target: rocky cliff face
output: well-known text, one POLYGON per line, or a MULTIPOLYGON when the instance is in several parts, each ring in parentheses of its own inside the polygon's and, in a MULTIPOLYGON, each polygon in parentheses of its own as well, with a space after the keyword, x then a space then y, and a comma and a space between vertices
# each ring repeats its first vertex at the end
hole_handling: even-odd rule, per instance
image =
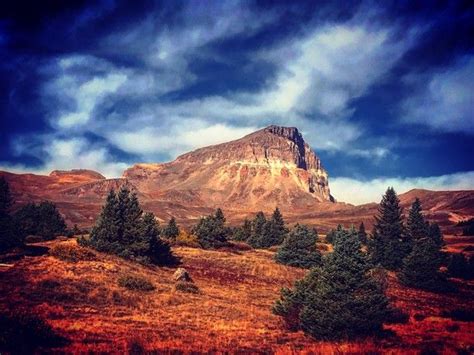
POLYGON ((270 210, 278 206, 283 209, 307 208, 315 203, 333 201, 329 191, 328 176, 319 159, 304 140, 299 131, 292 127, 271 126, 234 141, 199 149, 180 156, 173 162, 162 164, 138 164, 125 171, 123 176, 141 191, 151 195, 158 199, 171 199, 176 196, 194 205, 219 206, 233 209, 270 210))

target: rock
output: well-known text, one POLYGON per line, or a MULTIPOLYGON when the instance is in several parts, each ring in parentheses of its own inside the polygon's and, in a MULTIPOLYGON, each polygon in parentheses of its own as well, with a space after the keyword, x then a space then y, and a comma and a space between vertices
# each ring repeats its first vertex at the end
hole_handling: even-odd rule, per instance
POLYGON ((193 281, 186 269, 182 268, 178 268, 173 275, 173 279, 177 282, 193 282, 193 281))

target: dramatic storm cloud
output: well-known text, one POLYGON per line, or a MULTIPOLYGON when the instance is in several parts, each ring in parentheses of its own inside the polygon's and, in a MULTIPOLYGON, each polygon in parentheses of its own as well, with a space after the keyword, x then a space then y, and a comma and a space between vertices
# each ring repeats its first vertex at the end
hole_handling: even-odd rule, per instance
POLYGON ((321 158, 330 175, 330 184, 339 199, 357 203, 379 199, 366 186, 380 194, 390 183, 400 191, 421 186, 434 189, 473 188, 474 151, 474 10, 454 1, 447 4, 414 7, 399 5, 386 7, 370 2, 339 3, 335 2, 313 2, 270 6, 260 2, 169 2, 165 5, 146 1, 100 1, 96 2, 72 1, 23 6, 11 4, 3 9, 0 18, 0 95, 0 169, 45 172, 54 169, 85 168, 97 170, 109 177, 119 176, 126 166, 139 161, 152 162, 167 161, 189 150, 238 138, 268 124, 297 126, 321 158))

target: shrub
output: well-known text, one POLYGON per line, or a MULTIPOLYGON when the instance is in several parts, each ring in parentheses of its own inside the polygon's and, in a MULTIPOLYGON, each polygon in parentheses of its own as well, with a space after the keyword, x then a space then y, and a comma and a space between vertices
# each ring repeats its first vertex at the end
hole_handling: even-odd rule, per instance
POLYGON ((450 318, 453 320, 465 322, 473 322, 474 320, 474 310, 468 309, 463 309, 457 308, 450 311, 445 311, 441 314, 443 317, 450 318))
POLYGON ((124 275, 118 278, 118 285, 121 287, 126 288, 130 290, 137 291, 144 291, 146 292, 155 290, 155 286, 152 284, 150 280, 141 276, 137 275, 124 275))
POLYGON ((200 246, 197 236, 190 234, 183 230, 181 230, 180 233, 176 239, 173 243, 174 245, 188 247, 197 248, 201 247, 200 246))
POLYGON ((297 224, 294 229, 290 232, 277 252, 275 256, 275 260, 280 263, 296 267, 309 268, 317 266, 321 264, 321 254, 316 247, 317 235, 314 230, 311 229, 304 225, 297 224))
POLYGON ((167 239, 174 240, 179 236, 180 232, 180 230, 176 223, 176 221, 174 217, 172 217, 167 225, 167 226, 162 229, 161 234, 162 237, 167 239))
POLYGON ((62 337, 56 334, 48 324, 43 320, 35 316, 24 313, 13 315, 0 315, 0 351, 4 351, 14 353, 35 353, 37 348, 54 347, 62 346, 66 344, 66 340, 62 337))
POLYGON ((175 290, 182 292, 188 293, 192 293, 196 294, 199 293, 199 288, 193 283, 192 282, 178 281, 175 285, 175 290))
POLYGON ((391 324, 404 324, 408 323, 410 317, 408 313, 403 312, 401 309, 392 307, 389 309, 387 318, 386 323, 391 324))
POLYGON ((61 260, 69 262, 88 261, 95 260, 96 257, 94 253, 86 248, 76 245, 69 243, 64 243, 55 245, 49 250, 49 254, 61 260))
POLYGON ((42 242, 43 240, 43 238, 39 236, 31 235, 29 235, 25 237, 24 242, 27 243, 35 243, 42 242))

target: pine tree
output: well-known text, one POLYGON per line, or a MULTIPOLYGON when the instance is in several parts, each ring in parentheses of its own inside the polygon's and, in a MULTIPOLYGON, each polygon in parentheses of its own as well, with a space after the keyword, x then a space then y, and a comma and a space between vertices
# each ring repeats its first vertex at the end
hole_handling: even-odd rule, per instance
POLYGON ((440 247, 429 237, 427 237, 415 240, 413 248, 411 252, 403 261, 403 266, 399 275, 400 281, 405 285, 411 287, 423 289, 431 291, 443 291, 448 289, 448 285, 444 277, 439 271, 443 259, 440 251, 440 247))
POLYGON ((17 227, 19 235, 23 238, 29 235, 36 235, 41 237, 46 240, 50 240, 60 235, 64 235, 66 231, 66 225, 63 218, 57 209, 54 203, 47 201, 43 201, 38 204, 30 203, 24 206, 17 211, 14 216, 15 223, 17 227))
POLYGON ((239 241, 248 241, 252 234, 252 222, 247 219, 245 219, 242 226, 238 227, 235 231, 233 237, 234 240, 239 241))
POLYGON ((217 248, 223 247, 228 245, 227 237, 230 231, 225 225, 225 218, 223 214, 221 209, 217 209, 214 215, 211 215, 200 219, 199 223, 193 228, 192 232, 198 239, 198 241, 202 248, 206 249, 217 248))
POLYGON ((436 223, 428 223, 427 227, 428 231, 428 235, 434 242, 440 248, 445 245, 444 239, 442 233, 438 224, 436 223))
POLYGON ((474 257, 471 256, 469 259, 462 253, 457 253, 452 255, 449 261, 448 266, 448 271, 451 277, 461 278, 470 280, 474 278, 474 270, 473 265, 474 257))
POLYGON ((343 339, 369 335, 380 331, 388 315, 388 301, 384 294, 382 286, 368 274, 370 264, 366 256, 361 250, 361 245, 356 232, 353 228, 349 231, 337 231, 338 236, 334 240, 334 252, 324 257, 322 267, 313 268, 309 274, 301 281, 297 282, 293 290, 283 289, 281 299, 277 301, 273 309, 276 314, 282 316, 289 326, 294 329, 300 329, 318 339, 343 339))
POLYGON ((12 199, 8 183, 4 178, 5 177, 0 177, 0 252, 19 246, 23 244, 23 240, 22 236, 17 233, 17 229, 14 221, 10 214, 10 209, 12 205, 12 199))
POLYGON ((275 258, 277 262, 288 265, 305 268, 312 268, 321 264, 321 253, 316 247, 318 237, 315 231, 309 228, 305 225, 301 225, 297 224, 293 230, 286 236, 283 243, 276 253, 275 258))
POLYGON ((402 220, 402 209, 399 204, 399 200, 395 191, 392 187, 389 187, 383 197, 378 210, 378 214, 375 218, 376 222, 374 228, 371 240, 369 242, 369 249, 372 261, 375 265, 379 264, 388 269, 395 270, 401 267, 403 258, 409 253, 410 248, 410 244, 404 233, 404 228, 402 220))
POLYGON ((339 223, 336 229, 329 230, 331 231, 326 235, 325 240, 327 243, 334 244, 334 240, 336 236, 338 233, 339 232, 343 230, 343 226, 340 224, 339 223))
POLYGON ((365 226, 363 222, 362 221, 359 227, 358 234, 359 241, 364 245, 367 244, 367 234, 365 228, 365 226))
POLYGON ((115 254, 125 258, 132 259, 144 263, 154 263, 162 265, 169 263, 174 263, 175 259, 168 245, 159 238, 159 228, 154 216, 152 213, 143 213, 137 197, 135 193, 131 193, 127 187, 123 187, 119 191, 117 195, 112 189, 108 195, 99 217, 91 233, 89 240, 83 239, 77 240, 82 244, 92 247, 100 251, 115 254))
POLYGON ((259 211, 256 215, 254 220, 252 223, 252 232, 250 238, 248 239, 248 243, 254 248, 260 248, 261 246, 261 241, 265 226, 267 222, 267 221, 263 212, 259 211))
POLYGON ((164 238, 171 240, 176 240, 176 239, 179 235, 180 231, 178 226, 174 217, 173 218, 172 216, 167 225, 161 232, 161 236, 164 238))
POLYGON ((428 235, 428 227, 423 215, 422 214, 422 209, 420 199, 416 198, 411 207, 408 215, 406 227, 406 231, 407 233, 413 241, 424 238, 428 235))

